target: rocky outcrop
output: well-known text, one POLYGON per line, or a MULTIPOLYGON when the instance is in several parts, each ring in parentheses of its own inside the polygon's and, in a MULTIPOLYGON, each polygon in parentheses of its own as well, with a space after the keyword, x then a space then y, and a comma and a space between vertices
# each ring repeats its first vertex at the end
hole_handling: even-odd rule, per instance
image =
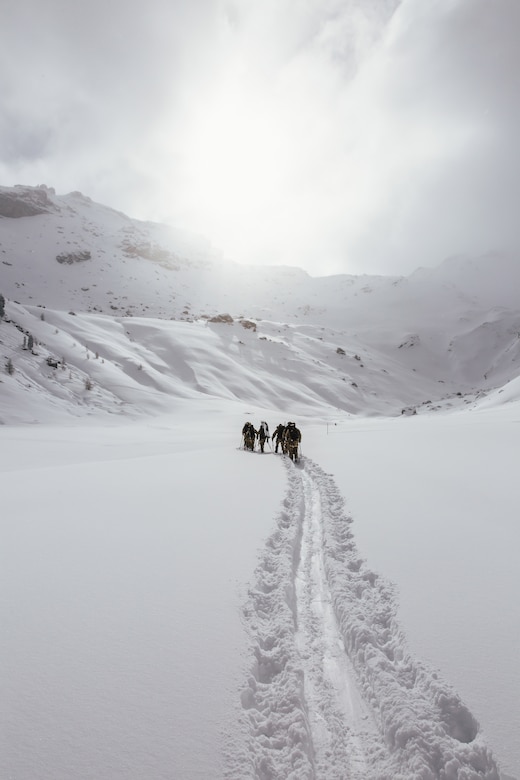
POLYGON ((256 323, 250 320, 244 319, 240 319, 240 323, 245 329, 249 329, 253 331, 254 332, 256 332, 257 328, 257 327, 256 323))
POLYGON ((230 324, 234 322, 233 318, 230 314, 226 313, 224 314, 220 314, 210 318, 208 322, 217 323, 225 323, 230 324))
POLYGON ((71 265, 74 263, 78 263, 87 261, 91 259, 91 251, 86 250, 70 253, 62 253, 57 255, 56 258, 57 262, 61 264, 67 264, 71 265))
POLYGON ((0 188, 0 217, 15 218, 28 217, 51 212, 57 210, 49 196, 49 192, 54 192, 46 187, 33 187, 17 186, 13 188, 0 188))

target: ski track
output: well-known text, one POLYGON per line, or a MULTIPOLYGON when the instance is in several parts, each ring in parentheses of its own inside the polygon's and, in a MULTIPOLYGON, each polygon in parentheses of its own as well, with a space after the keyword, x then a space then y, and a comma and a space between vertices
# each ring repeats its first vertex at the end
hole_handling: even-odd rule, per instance
POLYGON ((366 778, 368 770, 364 747, 376 733, 371 715, 358 690, 335 616, 325 571, 321 517, 321 503, 319 490, 307 471, 302 471, 305 514, 301 536, 300 563, 296 573, 296 591, 297 621, 296 642, 304 669, 304 690, 313 740, 316 777, 339 777, 366 778), (362 736, 357 732, 364 726, 373 727, 362 736))
POLYGON ((251 640, 253 665, 241 698, 242 743, 226 745, 226 780, 477 780, 500 780, 492 754, 480 738, 478 724, 453 689, 434 672, 409 654, 404 635, 396 620, 397 603, 391 585, 369 569, 358 553, 343 499, 331 476, 306 457, 297 466, 284 457, 289 486, 273 533, 267 541, 242 615, 251 640))

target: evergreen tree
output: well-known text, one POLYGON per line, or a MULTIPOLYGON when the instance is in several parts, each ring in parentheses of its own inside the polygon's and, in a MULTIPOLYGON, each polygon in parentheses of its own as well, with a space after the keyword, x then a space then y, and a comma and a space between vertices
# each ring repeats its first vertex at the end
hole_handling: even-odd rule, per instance
POLYGON ((0 319, 4 317, 5 311, 5 300, 4 296, 0 293, 0 319))

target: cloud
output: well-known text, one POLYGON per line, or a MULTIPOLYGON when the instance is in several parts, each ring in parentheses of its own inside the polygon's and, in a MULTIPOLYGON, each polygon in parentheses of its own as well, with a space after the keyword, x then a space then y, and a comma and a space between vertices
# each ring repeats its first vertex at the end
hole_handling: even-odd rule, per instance
POLYGON ((122 0, 46 0, 9 1, 0 34, 0 175, 4 184, 45 182, 60 191, 78 190, 136 217, 166 220, 206 235, 230 257, 247 262, 288 263, 306 267, 311 273, 350 272, 407 273, 419 265, 435 264, 451 254, 517 246, 515 205, 519 194, 519 55, 516 44, 520 10, 516 0, 442 0, 431 5, 409 0, 309 0, 304 4, 295 0, 198 0, 193 3, 152 0, 146 4, 122 0))
POLYGON ((364 262, 376 262, 380 267, 397 262, 410 269, 420 261, 427 265, 456 252, 481 252, 489 248, 518 246, 514 212, 519 193, 519 157, 514 138, 518 135, 520 111, 515 95, 520 87, 517 50, 514 30, 520 21, 520 8, 513 2, 500 2, 500 8, 478 1, 436 4, 427 8, 404 2, 383 46, 356 85, 356 107, 368 102, 376 109, 371 121, 365 121, 365 142, 356 147, 364 174, 372 177, 373 188, 379 190, 379 197, 369 188, 360 207, 360 226, 349 247, 364 262))

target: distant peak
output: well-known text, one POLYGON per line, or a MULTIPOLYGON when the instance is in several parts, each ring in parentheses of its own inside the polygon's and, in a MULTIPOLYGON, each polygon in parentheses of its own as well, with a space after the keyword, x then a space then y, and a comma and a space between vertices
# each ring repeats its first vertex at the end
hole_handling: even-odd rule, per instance
POLYGON ((68 197, 72 197, 81 200, 88 203, 92 203, 92 199, 81 192, 79 191, 73 191, 69 193, 68 192, 68 197))

